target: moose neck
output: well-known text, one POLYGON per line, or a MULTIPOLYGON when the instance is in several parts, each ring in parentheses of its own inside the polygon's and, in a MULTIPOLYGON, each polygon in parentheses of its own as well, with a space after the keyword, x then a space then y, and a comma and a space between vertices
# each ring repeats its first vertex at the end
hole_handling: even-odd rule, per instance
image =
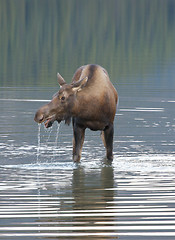
POLYGON ((77 93, 75 98, 74 101, 72 108, 71 113, 73 117, 83 117, 85 110, 86 112, 87 106, 86 101, 82 94, 78 93, 77 93))

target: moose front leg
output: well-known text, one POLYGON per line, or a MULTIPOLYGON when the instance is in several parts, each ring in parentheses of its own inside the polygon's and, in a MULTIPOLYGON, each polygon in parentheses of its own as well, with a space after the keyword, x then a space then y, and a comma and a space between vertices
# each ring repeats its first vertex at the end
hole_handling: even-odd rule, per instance
POLYGON ((81 153, 84 141, 85 131, 85 129, 80 127, 80 126, 77 125, 75 120, 73 118, 73 132, 74 136, 73 141, 73 161, 75 162, 79 162, 81 158, 81 153))
POLYGON ((107 159, 112 161, 113 159, 113 135, 114 133, 113 124, 111 124, 105 128, 102 132, 102 138, 104 145, 106 149, 106 155, 107 159))

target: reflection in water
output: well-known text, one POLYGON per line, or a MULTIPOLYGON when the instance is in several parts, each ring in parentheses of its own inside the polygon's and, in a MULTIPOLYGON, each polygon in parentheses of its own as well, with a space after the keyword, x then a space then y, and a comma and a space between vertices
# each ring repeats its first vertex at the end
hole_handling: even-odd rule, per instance
MULTIPOLYGON (((104 210, 108 207, 112 205, 114 194, 113 190, 105 192, 107 187, 113 189, 113 168, 109 166, 104 166, 99 172, 99 169, 95 169, 87 173, 81 166, 68 172, 63 168, 60 173, 55 172, 53 168, 51 172, 46 169, 42 171, 37 171, 37 179, 35 179, 35 171, 28 170, 18 169, 18 177, 15 178, 11 188, 7 186, 1 186, 2 193, 1 196, 1 213, 0 218, 7 219, 8 223, 7 228, 5 222, 0 228, 0 236, 16 236, 20 237, 25 236, 61 236, 67 238, 73 236, 87 236, 92 235, 96 236, 101 235, 102 227, 96 226, 96 222, 109 221, 113 221, 113 216, 108 215, 108 211, 104 210), (37 188, 41 188, 40 189, 37 195, 37 188), (19 189, 23 189, 21 195, 19 189), (12 194, 15 190, 16 194, 12 194), (31 235, 30 231, 34 231, 31 235), (46 234, 42 231, 47 231, 46 234), (63 196, 63 190, 65 191, 63 196)), ((14 179, 16 168, 9 168, 1 170, 6 173, 4 179, 5 180, 10 170, 14 179)))
POLYGON ((72 213, 73 229, 76 237, 77 232, 82 236, 87 236, 89 239, 89 233, 95 236, 100 235, 102 229, 96 226, 96 221, 101 222, 105 220, 112 221, 114 217, 110 217, 103 216, 103 212, 104 212, 108 205, 108 201, 112 202, 114 194, 112 189, 107 197, 106 186, 107 184, 109 188, 113 189, 113 168, 108 166, 102 167, 101 172, 97 169, 91 172, 87 173, 85 169, 81 166, 76 169, 75 168, 73 172, 72 187, 72 198, 73 200, 72 209, 65 211, 71 216, 72 213))
POLYGON ((149 236, 153 237, 170 236, 175 237, 175 210, 174 206, 175 198, 173 183, 175 179, 173 173, 154 173, 118 172, 116 167, 107 165, 100 168, 88 169, 80 166, 68 169, 63 167, 58 170, 50 169, 37 170, 38 180, 36 178, 36 171, 29 169, 17 168, 1 168, 1 177, 2 179, 0 188, 1 192, 0 197, 0 217, 3 221, 0 226, 0 237, 15 237, 18 239, 25 237, 32 239, 39 237, 54 237, 62 239, 71 239, 75 236, 78 240, 84 238, 91 239, 115 239, 119 236, 125 236, 125 239, 131 239, 132 236, 138 236, 138 239, 145 239, 149 236), (41 189, 38 193, 38 187, 41 189))

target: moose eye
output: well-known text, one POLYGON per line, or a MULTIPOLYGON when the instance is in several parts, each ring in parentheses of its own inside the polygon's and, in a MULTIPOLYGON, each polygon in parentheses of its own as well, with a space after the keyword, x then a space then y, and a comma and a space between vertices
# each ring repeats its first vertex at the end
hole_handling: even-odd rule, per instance
POLYGON ((63 97, 62 95, 61 100, 64 101, 65 99, 64 95, 63 97))

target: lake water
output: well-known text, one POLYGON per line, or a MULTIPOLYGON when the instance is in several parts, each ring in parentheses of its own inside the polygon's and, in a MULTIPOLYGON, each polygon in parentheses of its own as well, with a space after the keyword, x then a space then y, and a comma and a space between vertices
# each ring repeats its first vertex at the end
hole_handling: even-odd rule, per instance
POLYGON ((38 137, 39 127, 33 120, 35 110, 46 101, 45 94, 52 96, 53 89, 22 88, 8 88, 1 89, 1 136, 0 201, 0 238, 5 239, 23 239, 27 237, 31 239, 48 239, 52 238, 69 239, 117 239, 164 239, 168 237, 174 239, 175 235, 175 142, 174 138, 175 130, 175 99, 163 98, 148 98, 140 96, 132 97, 122 96, 122 85, 121 89, 121 96, 115 123, 114 152, 114 160, 111 165, 104 161, 105 151, 98 132, 87 131, 83 151, 81 163, 76 166, 72 161, 72 126, 66 126, 62 123, 60 127, 55 123, 51 130, 46 131, 42 125, 38 137), (32 97, 37 94, 37 98, 32 97))
POLYGON ((175 2, 170 0, 164 1, 141 1, 133 0, 131 4, 126 0, 92 1, 71 0, 67 6, 67 1, 29 0, 10 1, 0 1, 1 36, 0 45, 1 52, 0 89, 0 163, 0 239, 28 239, 32 240, 41 239, 91 239, 154 240, 175 239, 175 103, 175 2), (115 119, 114 154, 114 161, 110 164, 104 160, 105 150, 100 137, 100 132, 93 132, 87 129, 82 155, 81 163, 77 165, 72 162, 72 126, 54 123, 51 129, 46 130, 43 125, 36 124, 33 119, 36 111, 41 105, 45 104, 58 89, 55 72, 59 71, 69 82, 76 68, 88 62, 100 64, 108 70, 111 79, 119 94, 119 103, 115 119))

